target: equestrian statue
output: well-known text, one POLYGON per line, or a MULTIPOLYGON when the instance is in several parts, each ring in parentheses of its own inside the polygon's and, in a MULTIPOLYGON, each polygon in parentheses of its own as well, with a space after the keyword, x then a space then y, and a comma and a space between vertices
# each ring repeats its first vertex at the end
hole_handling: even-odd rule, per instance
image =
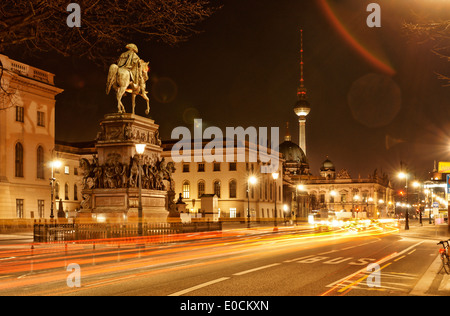
POLYGON ((132 96, 132 113, 135 114, 135 99, 138 94, 147 101, 147 108, 145 112, 148 115, 150 109, 149 102, 148 93, 146 90, 146 81, 148 80, 149 64, 150 63, 142 61, 137 54, 139 50, 135 44, 129 44, 125 47, 128 49, 126 52, 122 53, 118 60, 117 64, 112 64, 109 69, 106 91, 107 95, 113 87, 116 91, 116 96, 118 104, 118 113, 126 113, 125 108, 121 101, 121 100, 125 93, 130 93, 132 96))

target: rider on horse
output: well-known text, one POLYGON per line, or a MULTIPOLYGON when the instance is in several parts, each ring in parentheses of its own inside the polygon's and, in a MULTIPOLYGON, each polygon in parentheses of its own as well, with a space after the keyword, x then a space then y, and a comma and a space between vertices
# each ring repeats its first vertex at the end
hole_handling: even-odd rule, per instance
POLYGON ((138 47, 134 44, 129 44, 125 47, 129 50, 126 52, 122 53, 118 60, 117 64, 119 68, 123 67, 129 71, 131 78, 132 83, 136 89, 139 85, 140 74, 139 73, 140 59, 138 55, 138 47))

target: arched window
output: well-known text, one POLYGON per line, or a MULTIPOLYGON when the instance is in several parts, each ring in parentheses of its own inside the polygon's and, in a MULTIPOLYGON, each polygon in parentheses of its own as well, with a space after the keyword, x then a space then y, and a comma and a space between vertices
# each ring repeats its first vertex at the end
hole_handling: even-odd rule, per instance
POLYGON ((219 180, 215 180, 217 181, 214 181, 214 186, 213 184, 214 190, 214 194, 217 195, 218 198, 220 198, 221 184, 219 180))
POLYGON ((44 150, 42 146, 39 146, 37 149, 37 178, 40 179, 44 179, 44 150))
POLYGON ((229 183, 229 197, 232 198, 236 198, 236 189, 237 187, 236 180, 231 180, 229 183))
POLYGON ((24 153, 23 146, 19 141, 15 146, 15 176, 18 177, 23 177, 24 175, 23 171, 24 161, 24 153))
POLYGON ((202 195, 205 194, 205 181, 201 180, 198 183, 198 198, 201 198, 202 195))
POLYGON ((60 187, 59 182, 55 182, 54 188, 55 192, 55 200, 59 200, 60 187))
POLYGON ((273 184, 271 181, 270 186, 269 194, 270 196, 270 200, 273 200, 273 184))
POLYGON ((183 194, 183 198, 190 198, 190 185, 188 181, 184 181, 182 187, 183 194))
POLYGON ((65 189, 64 187, 65 192, 64 190, 65 194, 65 200, 69 200, 69 187, 68 183, 65 183, 65 189))
POLYGON ((267 180, 265 180, 264 187, 264 199, 267 200, 268 198, 268 184, 267 180))

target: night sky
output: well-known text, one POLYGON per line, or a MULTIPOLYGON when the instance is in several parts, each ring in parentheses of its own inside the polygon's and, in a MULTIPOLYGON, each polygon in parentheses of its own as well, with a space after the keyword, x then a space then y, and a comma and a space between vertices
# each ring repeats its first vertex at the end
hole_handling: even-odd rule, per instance
MULTIPOLYGON (((147 89, 151 91, 150 117, 159 124, 162 138, 168 141, 173 128, 180 126, 192 127, 193 118, 202 118, 204 126, 233 127, 264 127, 279 126, 281 142, 284 136, 287 121, 294 141, 298 143, 298 122, 293 110, 300 77, 300 29, 304 29, 304 75, 311 111, 307 118, 307 154, 312 173, 317 175, 321 164, 327 157, 335 163, 337 171, 346 168, 354 178, 365 177, 376 169, 392 174, 398 171, 402 160, 417 177, 425 177, 433 166, 433 161, 450 161, 450 87, 443 87, 445 82, 438 80, 436 72, 450 74, 450 64, 431 52, 432 42, 419 43, 405 35, 401 23, 419 18, 449 18, 450 6, 447 0, 402 0, 390 1, 334 0, 224 0, 222 9, 197 28, 203 32, 195 35, 188 41, 172 47, 159 43, 137 43, 140 58, 150 61, 151 71, 147 89), (366 6, 375 1, 381 6, 381 28, 368 28, 366 6)), ((71 141, 86 141, 94 139, 103 115, 117 110, 113 94, 105 95, 106 70, 81 59, 58 59, 33 61, 32 65, 56 73, 56 84, 66 91, 57 98, 56 121, 56 135, 58 140, 71 141)), ((145 104, 138 96, 137 114, 144 115, 145 104)), ((124 99, 127 112, 131 111, 130 97, 124 99)))

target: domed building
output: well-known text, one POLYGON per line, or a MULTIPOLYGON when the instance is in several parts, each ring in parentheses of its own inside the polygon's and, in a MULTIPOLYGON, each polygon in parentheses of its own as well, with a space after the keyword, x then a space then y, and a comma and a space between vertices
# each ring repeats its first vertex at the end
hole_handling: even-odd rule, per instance
POLYGON ((324 162, 323 162, 320 168, 320 173, 321 177, 322 177, 329 180, 331 179, 335 179, 336 178, 335 167, 333 163, 328 159, 328 155, 326 159, 324 162))
POLYGON ((292 142, 290 133, 289 132, 289 127, 287 122, 286 130, 286 134, 284 140, 284 142, 279 145, 279 151, 281 154, 284 161, 283 167, 285 175, 293 176, 298 175, 309 175, 309 164, 306 156, 300 146, 292 142))
POLYGON ((314 175, 310 172, 310 168, 306 154, 306 118, 312 109, 307 97, 307 90, 304 84, 303 67, 303 41, 301 37, 300 84, 297 90, 297 99, 293 109, 295 114, 298 118, 298 124, 299 140, 298 145, 292 142, 288 127, 284 140, 278 147, 283 159, 283 201, 286 211, 285 217, 295 221, 307 221, 309 216, 313 215, 320 219, 337 218, 378 218, 393 213, 393 190, 386 174, 379 175, 376 170, 365 178, 358 177, 354 180, 345 168, 336 173, 336 166, 327 156, 320 166, 319 175, 314 175))

